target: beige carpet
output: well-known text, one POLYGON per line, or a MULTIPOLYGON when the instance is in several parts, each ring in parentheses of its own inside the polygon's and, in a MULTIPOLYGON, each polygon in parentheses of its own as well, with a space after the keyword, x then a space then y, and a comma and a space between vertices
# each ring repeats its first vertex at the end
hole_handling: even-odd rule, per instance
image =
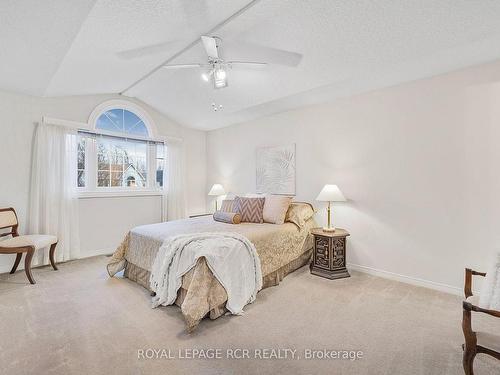
MULTIPOLYGON (((247 307, 245 316, 226 316, 214 321, 204 320, 193 335, 186 334, 178 307, 150 309, 148 291, 125 279, 107 277, 104 268, 107 258, 98 257, 61 264, 59 272, 47 267, 33 270, 38 283, 34 286, 28 284, 22 271, 12 275, 0 275, 0 373, 5 374, 295 374, 461 374, 461 298, 354 272, 351 278, 332 281, 310 275, 306 266, 287 277, 280 285, 260 292, 255 303, 247 307), (363 358, 355 361, 333 359, 311 360, 304 359, 305 349, 356 350, 363 352, 363 358), (295 349, 300 359, 254 359, 254 349, 295 349), (223 359, 178 359, 178 349, 220 349, 223 359), (138 359, 138 351, 150 348, 169 350, 176 359, 138 359), (248 348, 250 359, 225 359, 227 349, 248 348)), ((500 374, 500 363, 480 354, 476 360, 476 374, 500 374)))

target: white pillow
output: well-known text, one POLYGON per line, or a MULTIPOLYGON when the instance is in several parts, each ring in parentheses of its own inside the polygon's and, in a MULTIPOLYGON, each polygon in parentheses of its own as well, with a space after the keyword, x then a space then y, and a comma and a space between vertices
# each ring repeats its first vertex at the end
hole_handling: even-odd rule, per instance
POLYGON ((500 310, 500 253, 497 253, 488 271, 482 287, 479 302, 479 307, 487 309, 500 310))
POLYGON ((234 193, 230 192, 228 192, 223 199, 226 200, 234 200, 236 196, 234 193))
POLYGON ((283 196, 275 195, 266 195, 263 210, 263 216, 264 222, 268 223, 277 224, 283 224, 285 221, 286 214, 291 203, 292 197, 283 196))
POLYGON ((265 198, 266 196, 266 194, 256 193, 247 193, 243 196, 246 198, 265 198))

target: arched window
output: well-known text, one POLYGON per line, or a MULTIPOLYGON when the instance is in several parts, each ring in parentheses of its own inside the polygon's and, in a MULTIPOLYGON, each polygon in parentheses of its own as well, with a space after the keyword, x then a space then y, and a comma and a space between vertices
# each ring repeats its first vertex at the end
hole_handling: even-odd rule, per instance
POLYGON ((104 131, 120 133, 145 137, 149 137, 149 133, 143 119, 133 112, 123 108, 115 108, 106 111, 99 116, 96 121, 95 128, 104 131))
POLYGON ((103 133, 111 133, 117 135, 124 135, 135 136, 140 138, 151 139, 156 137, 156 128, 150 116, 145 110, 135 103, 124 100, 109 100, 97 106, 91 114, 88 121, 89 127, 103 133))
POLYGON ((102 191, 107 189, 112 190, 120 189, 125 190, 142 190, 146 189, 153 190, 162 188, 166 156, 166 148, 163 143, 154 139, 155 130, 151 120, 145 111, 131 102, 113 100, 101 104, 94 110, 89 119, 89 127, 94 131, 80 132, 80 143, 78 149, 78 187, 88 190, 102 191))

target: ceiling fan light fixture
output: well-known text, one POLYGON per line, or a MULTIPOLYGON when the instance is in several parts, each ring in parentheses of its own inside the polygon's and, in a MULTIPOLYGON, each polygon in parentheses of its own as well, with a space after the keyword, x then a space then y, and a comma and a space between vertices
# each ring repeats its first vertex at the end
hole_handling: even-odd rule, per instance
POLYGON ((211 103, 212 109, 215 112, 222 111, 223 109, 223 105, 221 104, 218 105, 214 102, 211 103))
POLYGON ((215 71, 216 79, 221 80, 225 80, 226 78, 226 71, 221 68, 220 68, 215 71))
POLYGON ((214 73, 213 78, 214 87, 217 88, 223 88, 228 86, 227 79, 227 75, 225 70, 221 68, 217 68, 214 73))

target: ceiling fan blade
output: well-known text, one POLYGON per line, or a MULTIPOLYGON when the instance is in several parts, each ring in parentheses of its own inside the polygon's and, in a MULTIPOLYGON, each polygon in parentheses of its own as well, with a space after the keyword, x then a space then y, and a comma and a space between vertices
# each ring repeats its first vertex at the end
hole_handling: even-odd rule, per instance
POLYGON ((219 59, 216 41, 215 38, 206 36, 201 36, 202 41, 205 49, 208 56, 213 60, 219 59))
POLYGON ((184 68, 202 68, 206 66, 208 66, 208 64, 193 63, 191 64, 180 64, 164 65, 163 68, 171 69, 184 68))
POLYGON ((244 42, 225 42, 225 48, 226 54, 231 57, 232 60, 257 60, 264 61, 270 64, 285 65, 283 66, 295 67, 299 65, 302 59, 302 54, 270 47, 262 46, 256 44, 244 42))
POLYGON ((260 67, 261 66, 265 66, 269 64, 264 62, 245 61, 227 61, 226 64, 231 65, 244 65, 260 67))
POLYGON ((156 54, 163 52, 177 42, 177 40, 153 44, 137 48, 126 50, 120 51, 115 54, 121 59, 128 60, 156 54))

